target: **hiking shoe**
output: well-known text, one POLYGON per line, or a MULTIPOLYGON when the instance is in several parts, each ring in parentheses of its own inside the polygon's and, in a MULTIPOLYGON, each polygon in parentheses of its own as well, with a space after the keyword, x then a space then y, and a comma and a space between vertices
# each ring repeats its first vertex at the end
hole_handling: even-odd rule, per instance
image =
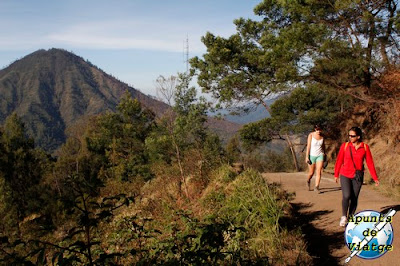
POLYGON ((311 189, 311 180, 307 180, 307 185, 309 192, 311 189))
POLYGON ((346 226, 347 220, 346 216, 342 216, 340 220, 339 226, 340 225, 342 227, 346 226))
POLYGON ((315 187, 314 190, 317 194, 320 194, 321 193, 319 187, 315 187))

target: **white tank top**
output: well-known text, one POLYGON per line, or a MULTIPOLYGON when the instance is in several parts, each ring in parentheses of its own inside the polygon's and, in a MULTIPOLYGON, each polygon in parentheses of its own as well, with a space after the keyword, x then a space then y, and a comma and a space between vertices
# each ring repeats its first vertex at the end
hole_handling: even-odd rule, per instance
POLYGON ((319 140, 316 139, 312 136, 310 151, 310 155, 313 156, 318 156, 323 155, 323 151, 322 146, 323 142, 323 138, 319 140))

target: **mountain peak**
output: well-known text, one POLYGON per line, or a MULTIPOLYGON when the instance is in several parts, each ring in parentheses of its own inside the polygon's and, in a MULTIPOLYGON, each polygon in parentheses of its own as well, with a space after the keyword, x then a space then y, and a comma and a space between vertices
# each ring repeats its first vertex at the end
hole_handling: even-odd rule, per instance
MULTIPOLYGON (((0 71, 0 124, 4 123, 6 117, 15 112, 20 116, 26 127, 28 135, 34 138, 35 144, 50 152, 54 151, 66 141, 68 129, 75 128, 84 128, 84 125, 89 117, 103 113, 109 110, 114 112, 121 98, 127 90, 132 97, 138 99, 144 107, 151 109, 157 115, 161 116, 168 107, 165 103, 158 101, 152 97, 144 94, 111 76, 81 57, 63 49, 52 48, 48 50, 38 50, 16 61, 0 71)), ((238 125, 224 121, 215 121, 210 118, 210 128, 217 132, 228 132, 231 136, 238 129, 238 125)))
POLYGON ((61 49, 52 48, 48 50, 40 49, 14 62, 0 72, 0 123, 4 122, 5 118, 13 112, 17 113, 25 123, 29 135, 33 136, 38 145, 49 151, 53 151, 66 140, 65 130, 90 116, 99 114, 109 110, 114 111, 122 95, 127 91, 131 93, 132 97, 136 98, 145 106, 151 109, 156 113, 161 113, 167 106, 163 103, 147 96, 113 77, 87 61, 71 52, 61 49))

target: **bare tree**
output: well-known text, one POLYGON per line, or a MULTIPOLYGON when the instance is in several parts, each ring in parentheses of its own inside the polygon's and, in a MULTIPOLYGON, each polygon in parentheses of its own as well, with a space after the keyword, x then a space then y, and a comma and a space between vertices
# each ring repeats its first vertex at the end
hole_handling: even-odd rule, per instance
POLYGON ((171 138, 178 164, 180 172, 180 178, 178 184, 179 193, 181 193, 181 188, 183 183, 185 192, 185 196, 189 198, 188 192, 182 160, 182 153, 177 141, 177 139, 174 130, 174 125, 175 115, 172 108, 176 91, 176 88, 179 83, 179 78, 176 76, 165 77, 161 75, 156 79, 156 93, 158 98, 162 101, 166 102, 170 107, 165 113, 164 116, 167 122, 167 129, 168 133, 171 138))

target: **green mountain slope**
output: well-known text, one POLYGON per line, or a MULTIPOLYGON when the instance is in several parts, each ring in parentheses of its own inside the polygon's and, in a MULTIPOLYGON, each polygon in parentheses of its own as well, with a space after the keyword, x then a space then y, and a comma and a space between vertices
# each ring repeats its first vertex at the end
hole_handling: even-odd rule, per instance
MULTIPOLYGON (((133 98, 137 98, 143 105, 152 110, 158 115, 162 115, 169 106, 164 103, 144 94, 122 82, 80 57, 70 52, 60 49, 51 49, 49 50, 39 50, 13 63, 0 71, 0 124, 4 123, 6 117, 15 112, 20 116, 25 124, 28 134, 33 137, 37 145, 50 152, 55 151, 66 139, 66 131, 71 128, 81 128, 89 117, 103 113, 108 110, 114 111, 121 97, 126 91, 130 92, 133 98)), ((225 136, 234 134, 240 126, 226 121, 210 119, 209 127, 225 136)))
POLYGON ((107 74, 97 67, 82 58, 64 50, 55 49, 37 51, 15 62, 6 68, 0 71, 0 123, 4 122, 5 118, 14 111, 24 120, 29 135, 33 136, 36 144, 49 151, 54 150, 65 141, 65 130, 87 117, 102 113, 108 110, 114 110, 124 92, 128 91, 143 104, 159 114, 167 108, 166 104, 155 100, 130 87, 126 84, 107 74))

